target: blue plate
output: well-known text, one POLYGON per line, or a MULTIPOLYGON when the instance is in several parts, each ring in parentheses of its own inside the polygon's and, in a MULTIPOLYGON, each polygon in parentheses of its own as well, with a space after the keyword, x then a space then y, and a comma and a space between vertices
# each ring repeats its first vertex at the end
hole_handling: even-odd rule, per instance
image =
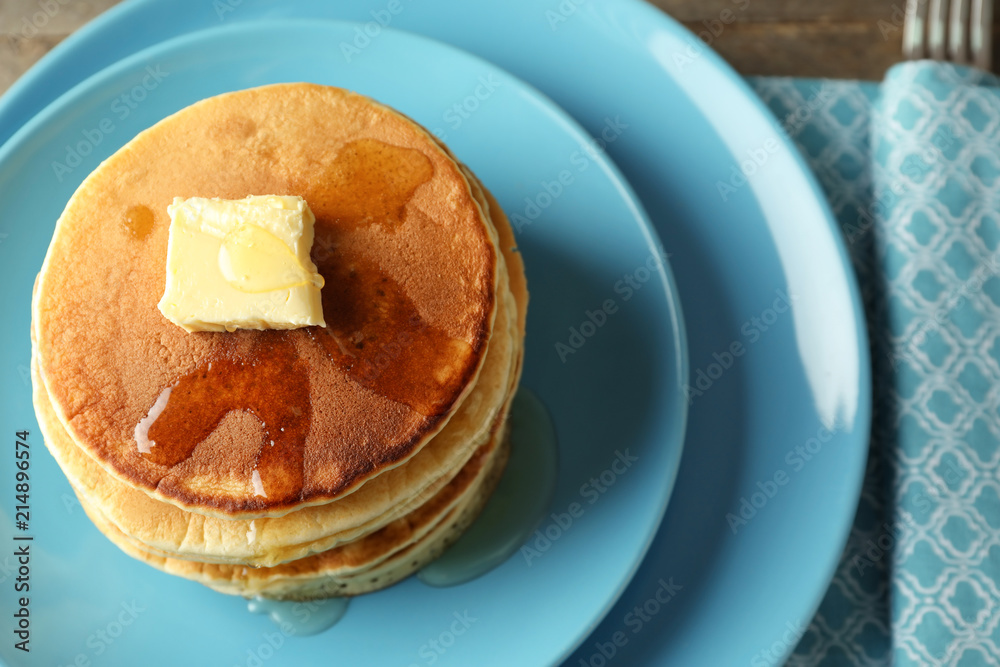
MULTIPOLYGON (((155 654, 177 665, 244 665, 277 648, 281 664, 327 664, 323 656, 337 655, 338 664, 524 664, 562 660, 604 615, 634 574, 660 523, 679 465, 687 407, 682 391, 687 375, 685 346, 676 294, 661 246, 629 188, 591 139, 541 95, 488 63, 423 37, 384 29, 367 48, 346 59, 338 45, 353 40, 365 26, 330 22, 271 21, 228 26, 184 36, 127 58, 75 87, 27 124, 0 151, 2 313, 7 313, 2 348, 7 367, 22 368, 29 364, 29 295, 58 215, 82 179, 104 159, 141 130, 197 100, 228 91, 275 82, 304 80, 356 89, 398 109, 440 134, 514 216, 532 295, 523 382, 549 406, 559 435, 561 464, 551 512, 530 547, 484 577, 456 588, 432 589, 415 580, 355 600, 342 623, 317 638, 284 638, 267 618, 248 614, 245 602, 169 576, 133 561, 102 539, 71 500, 71 490, 37 436, 32 438, 31 510, 33 643, 29 659, 4 642, 0 653, 14 665, 72 664, 78 655, 102 664, 139 665, 155 654)), ((17 379, 0 388, 0 419, 9 432, 34 429, 28 386, 17 379)), ((5 502, 2 542, 10 545, 13 506, 5 502)), ((13 479, 13 454, 0 462, 0 478, 13 479)), ((13 609, 12 587, 4 586, 3 608, 13 609)), ((11 638, 12 616, 1 621, 11 638)))
MULTIPOLYGON (((388 25, 444 40, 487 59, 541 89, 595 136, 615 116, 630 126, 607 150, 637 192, 672 257, 689 333, 692 382, 708 374, 703 395, 691 397, 686 451, 668 513, 648 556, 621 600, 568 664, 599 665, 607 652, 619 664, 723 665, 781 663, 782 655, 764 656, 764 649, 788 654, 825 593, 850 528, 866 460, 871 398, 866 336, 856 285, 839 234, 813 178, 775 120, 740 78, 695 35, 639 0, 475 3, 453 0, 404 0, 388 25), (735 534, 726 517, 758 497, 780 471, 789 479, 735 534), (762 163, 746 182, 722 188, 754 154, 762 163), (793 315, 773 309, 778 290, 798 296, 793 315), (684 586, 665 606, 656 599, 661 583, 684 586), (747 350, 730 364, 725 353, 739 341, 747 350), (832 422, 837 433, 824 444, 817 436, 832 422)), ((219 23, 264 21, 286 16, 382 21, 390 0, 291 0, 278 4, 265 1, 132 0, 112 10, 62 43, 0 101, 0 133, 11 131, 84 76, 157 40, 219 23)), ((748 4, 734 1, 730 8, 737 16, 748 4)))

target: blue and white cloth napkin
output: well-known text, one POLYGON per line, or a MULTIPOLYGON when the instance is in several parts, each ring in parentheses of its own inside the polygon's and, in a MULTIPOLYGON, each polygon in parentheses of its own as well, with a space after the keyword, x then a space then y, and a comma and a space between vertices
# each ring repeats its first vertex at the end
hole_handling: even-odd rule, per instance
POLYGON ((750 82, 779 118, 808 108, 808 119, 796 126, 793 137, 820 180, 843 231, 863 290, 872 342, 875 400, 872 447, 864 490, 850 538, 831 588, 791 659, 789 665, 941 665, 968 667, 1000 664, 1000 89, 994 76, 965 67, 925 61, 896 65, 881 84, 766 78, 750 82))

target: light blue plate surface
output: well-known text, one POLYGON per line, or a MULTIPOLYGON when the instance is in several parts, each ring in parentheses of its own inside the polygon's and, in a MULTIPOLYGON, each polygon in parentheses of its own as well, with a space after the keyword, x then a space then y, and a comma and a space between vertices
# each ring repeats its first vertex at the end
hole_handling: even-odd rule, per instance
MULTIPOLYGON (((126 59, 76 87, 31 121, 0 150, 2 312, 9 314, 3 334, 5 364, 14 372, 0 391, 0 420, 9 430, 33 430, 32 505, 32 651, 28 661, 4 641, 0 653, 14 665, 70 664, 79 653, 100 664, 145 665, 152 654, 173 665, 243 665, 281 639, 278 664, 328 664, 324 656, 337 655, 337 664, 406 665, 432 659, 439 665, 510 665, 561 660, 581 641, 624 590, 659 526, 679 465, 687 405, 682 394, 687 368, 678 301, 669 272, 660 270, 661 247, 627 185, 577 126, 540 95, 490 64, 412 33, 381 32, 378 45, 348 64, 336 44, 354 38, 355 24, 272 21, 265 24, 239 24, 185 36, 126 59), (415 580, 354 600, 343 621, 321 637, 284 639, 266 618, 246 613, 246 602, 161 573, 131 560, 102 538, 72 502, 69 485, 43 448, 32 419, 29 391, 15 372, 29 363, 28 321, 31 287, 59 213, 81 180, 115 149, 158 120, 204 97, 261 84, 301 80, 341 86, 372 96, 438 131, 511 213, 529 196, 546 212, 543 220, 528 212, 520 239, 532 295, 523 384, 535 391, 551 411, 559 436, 561 461, 553 508, 558 515, 578 502, 576 515, 542 523, 549 537, 480 579, 454 588, 432 589, 415 580), (632 295, 615 286, 626 275, 636 275, 632 295), (571 326, 584 332, 579 343, 569 335, 571 326), (557 353, 560 340, 569 352, 557 353)), ((5 503, 0 541, 10 545, 12 505, 5 503)), ((0 478, 13 479, 13 455, 0 460, 0 478)), ((3 608, 13 609, 11 587, 2 587, 3 608)), ((7 613, 0 624, 9 638, 13 619, 7 613)))
MULTIPOLYGON (((612 664, 701 665, 776 664, 760 652, 780 641, 789 653, 796 638, 787 626, 806 625, 826 590, 852 521, 866 456, 870 409, 870 379, 866 340, 856 287, 837 231, 812 178, 765 108, 730 68, 681 26, 640 1, 471 3, 454 0, 404 1, 389 25, 434 37, 482 56, 541 89, 595 135, 616 115, 630 127, 607 149, 639 195, 672 257, 690 338, 692 378, 735 342, 746 343, 747 352, 691 405, 686 451, 669 511, 644 564, 618 604, 567 664, 601 664, 597 654, 622 631, 612 664), (790 478, 746 526, 734 535, 725 518, 780 470, 790 478), (729 180, 734 167, 773 138, 779 147, 748 181, 723 201, 716 182, 729 180), (796 472, 801 456, 787 453, 808 443, 831 417, 840 414, 836 435, 796 472), (768 318, 778 289, 798 294, 795 315, 781 314, 764 333, 750 318, 768 318), (662 577, 684 587, 662 609, 653 604, 662 577), (647 604, 657 612, 638 624, 635 608, 647 604)), ((219 5, 203 0, 144 0, 123 4, 62 43, 0 101, 0 139, 86 75, 157 40, 221 22, 251 22, 283 16, 323 17, 367 21, 390 4, 385 0, 351 2, 246 0, 219 5)))

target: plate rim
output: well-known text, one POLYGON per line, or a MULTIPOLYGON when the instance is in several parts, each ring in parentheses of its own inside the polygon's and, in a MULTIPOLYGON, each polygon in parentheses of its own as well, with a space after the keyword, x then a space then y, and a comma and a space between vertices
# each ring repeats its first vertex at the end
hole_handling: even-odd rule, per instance
MULTIPOLYGON (((674 491, 686 441, 689 407, 682 390, 689 378, 689 348, 681 301, 675 278, 668 259, 661 263, 660 282, 663 288, 664 326, 668 320, 672 338, 662 349, 669 352, 675 377, 667 377, 665 384, 672 385, 672 406, 659 408, 677 415, 669 430, 656 436, 670 451, 663 472, 662 498, 639 546, 610 596, 591 616, 590 622, 565 641, 557 661, 565 661, 589 636, 619 600, 643 562, 658 533, 674 491)), ((155 55, 188 53, 191 45, 228 37, 243 40, 255 33, 285 29, 323 31, 364 26, 362 22, 331 18, 280 17, 269 19, 267 25, 258 20, 242 21, 185 32, 151 44, 92 73, 54 98, 0 144, 0 179, 5 171, 5 163, 22 152, 34 136, 71 109, 71 102, 88 97, 92 90, 144 65, 155 55)), ((505 68, 455 45, 412 31, 385 26, 382 31, 487 67, 507 77, 574 140, 581 144, 592 136, 574 117, 542 91, 505 68)), ((668 257, 658 233, 638 196, 610 155, 601 151, 594 161, 620 195, 621 202, 629 209, 645 244, 662 257, 668 257)), ((128 0, 109 10, 73 35, 99 30, 109 14, 155 3, 159 0, 128 0)), ((54 49, 16 83, 45 70, 39 67, 54 49)), ((8 95, 0 99, 1 113, 8 95)))
MULTIPOLYGON (((776 136, 809 186, 811 198, 819 203, 825 225, 832 233, 832 240, 846 277, 852 310, 857 324, 859 374, 858 417, 854 423, 855 429, 866 435, 863 444, 857 451, 858 456, 848 489, 854 500, 851 512, 842 518, 838 526, 840 549, 835 553, 829 554, 822 586, 813 597, 814 601, 808 611, 808 624, 812 623, 839 569, 841 556, 848 543, 861 499, 870 452, 873 404, 873 378, 870 338, 866 324, 868 320, 859 280, 839 224, 816 174, 809 166, 801 151, 787 132, 781 131, 776 136)), ((703 50, 700 56, 723 75, 735 94, 764 120, 778 120, 764 101, 730 63, 692 31, 664 11, 658 9, 645 0, 613 0, 619 4, 630 6, 630 10, 644 15, 652 23, 659 23, 669 31, 685 36, 693 43, 699 44, 703 50)), ((786 648, 776 664, 784 664, 798 646, 798 642, 786 648)), ((130 0, 137 3, 155 0, 130 0)), ((780 78, 773 76, 763 76, 760 78, 780 78)))
MULTIPOLYGON (((858 434, 858 453, 853 475, 845 479, 850 483, 855 502, 853 512, 845 513, 837 528, 841 535, 841 551, 831 554, 826 577, 809 610, 811 620, 822 601, 836 570, 843 547, 849 537, 864 478, 870 442, 872 401, 870 341, 865 325, 866 317, 860 301, 860 290, 857 276, 850 261, 845 261, 843 239, 815 176, 789 138, 782 134, 779 139, 791 152, 798 165, 798 169, 812 186, 812 196, 820 203, 839 249, 851 296, 857 322, 860 391, 857 403, 865 434, 858 434)), ((24 91, 28 92, 27 80, 42 79, 61 64, 63 53, 69 55, 78 44, 86 43, 106 29, 113 30, 119 21, 125 22, 141 15, 147 9, 164 4, 163 0, 127 0, 98 17, 62 42, 22 77, 0 100, 0 115, 24 91)), ((608 3, 681 36, 703 47, 701 57, 723 74, 726 82, 744 103, 749 102, 749 109, 762 118, 773 120, 773 115, 740 75, 709 46, 704 45, 698 37, 670 16, 640 0, 619 0, 608 3)), ((239 20, 255 21, 266 20, 255 6, 256 15, 247 17, 248 11, 239 20)), ((648 58, 648 50, 642 49, 639 58, 648 58)), ((309 16, 309 12, 300 12, 298 16, 309 16)))

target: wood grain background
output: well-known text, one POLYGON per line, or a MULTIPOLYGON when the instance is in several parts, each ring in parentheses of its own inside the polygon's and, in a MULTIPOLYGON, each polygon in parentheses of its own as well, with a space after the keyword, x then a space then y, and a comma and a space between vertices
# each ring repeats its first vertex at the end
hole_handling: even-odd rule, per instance
MULTIPOLYGON (((889 66, 901 59, 902 19, 907 0, 650 0, 658 7, 703 37, 741 73, 749 75, 778 75, 879 80, 889 66)), ((41 12, 40 0, 0 0, 0 94, 35 62, 77 28, 121 0, 53 0, 60 8, 50 17, 41 12)))

